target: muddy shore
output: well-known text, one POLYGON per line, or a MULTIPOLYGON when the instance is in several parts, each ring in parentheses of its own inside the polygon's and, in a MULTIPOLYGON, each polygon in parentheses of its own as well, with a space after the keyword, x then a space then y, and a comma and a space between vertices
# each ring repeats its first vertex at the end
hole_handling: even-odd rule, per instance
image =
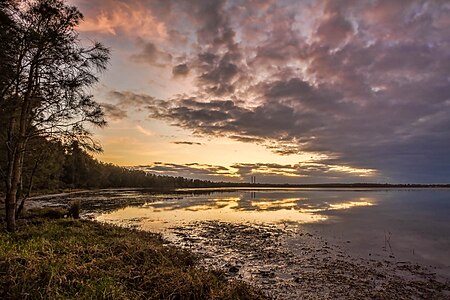
POLYGON ((258 287, 275 299, 360 299, 364 298, 379 299, 450 299, 450 286, 448 278, 441 277, 424 267, 406 261, 356 258, 349 255, 337 245, 332 244, 320 236, 316 236, 291 223, 281 226, 267 226, 248 224, 234 224, 215 222, 199 222, 183 228, 174 228, 174 235, 170 238, 174 244, 187 248, 202 257, 202 264, 208 268, 214 268, 225 272, 229 277, 242 279, 258 287))

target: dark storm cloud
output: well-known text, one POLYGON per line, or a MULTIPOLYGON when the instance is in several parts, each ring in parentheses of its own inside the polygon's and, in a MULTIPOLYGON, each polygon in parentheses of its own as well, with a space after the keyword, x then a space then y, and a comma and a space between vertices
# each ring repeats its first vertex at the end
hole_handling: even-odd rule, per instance
POLYGON ((239 72, 238 67, 232 63, 222 59, 222 61, 216 66, 201 75, 199 78, 202 83, 208 86, 207 91, 215 95, 219 96, 233 93, 234 87, 232 81, 239 72))
MULTIPOLYGON (((238 105, 234 101, 228 100, 214 100, 207 102, 202 102, 195 99, 181 99, 172 99, 170 103, 166 103, 149 107, 152 117, 168 120, 173 124, 182 127, 193 130, 199 133, 210 135, 226 135, 237 140, 243 141, 253 137, 258 137, 262 139, 280 139, 284 136, 288 136, 294 133, 303 132, 305 133, 321 125, 321 120, 317 119, 315 115, 309 112, 298 110, 290 106, 278 102, 266 103, 253 109, 244 108, 238 105)), ((258 138, 253 138, 252 141, 256 140, 258 138)))
MULTIPOLYGON (((259 143, 282 155, 310 152, 322 154, 327 157, 317 165, 295 169, 294 175, 333 177, 338 166, 378 170, 379 180, 402 181, 448 181, 450 177, 450 160, 447 153, 450 146, 450 45, 450 4, 445 1, 401 1, 345 1, 325 0, 307 2, 289 1, 218 1, 199 0, 186 3, 172 1, 157 19, 165 24, 168 32, 185 32, 192 48, 176 55, 185 59, 172 66, 174 75, 185 72, 196 85, 196 91, 191 94, 172 97, 163 101, 129 92, 115 92, 116 99, 124 105, 136 105, 148 110, 151 117, 161 119, 199 134, 214 136, 225 136, 244 142, 259 143), (176 11, 178 18, 172 16, 176 11)), ((157 49, 146 44, 141 47, 142 60, 147 57, 149 63, 169 63, 169 59, 161 59, 157 49)))

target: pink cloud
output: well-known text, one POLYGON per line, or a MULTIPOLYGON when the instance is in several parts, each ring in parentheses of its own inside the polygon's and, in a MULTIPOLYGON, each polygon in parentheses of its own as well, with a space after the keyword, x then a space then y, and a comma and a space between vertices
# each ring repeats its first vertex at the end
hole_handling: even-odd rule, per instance
POLYGON ((117 35, 121 33, 127 35, 144 37, 145 38, 154 38, 165 39, 168 35, 165 23, 157 20, 153 12, 141 3, 135 2, 126 3, 119 1, 111 1, 110 5, 100 6, 97 11, 91 10, 86 10, 85 20, 79 25, 79 30, 83 32, 96 32, 109 35, 117 35))

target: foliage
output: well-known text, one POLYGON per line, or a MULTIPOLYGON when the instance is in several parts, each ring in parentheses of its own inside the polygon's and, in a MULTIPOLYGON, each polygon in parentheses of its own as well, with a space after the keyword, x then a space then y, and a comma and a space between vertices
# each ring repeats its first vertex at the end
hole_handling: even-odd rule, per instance
MULTIPOLYGON (((63 0, 37 0, 35 1, 2 1, 0 7, 0 60, 0 111, 2 130, 3 148, 2 155, 6 164, 1 170, 5 180, 7 227, 10 231, 15 231, 15 219, 23 204, 18 198, 23 194, 24 179, 23 174, 26 153, 34 139, 54 140, 66 144, 77 141, 85 147, 92 150, 100 150, 99 146, 92 139, 86 124, 101 126, 105 125, 104 114, 99 104, 95 102, 89 92, 89 88, 98 81, 98 74, 105 69, 110 53, 101 43, 95 43, 90 47, 84 47, 79 40, 75 29, 84 16, 75 7, 66 5, 63 0)), ((31 179, 37 167, 35 162, 30 176, 31 179)), ((30 178, 28 186, 28 194, 32 184, 30 178)), ((39 161, 40 157, 33 160, 39 161)))
POLYGON ((101 224, 95 222, 66 219, 48 221, 34 218, 28 221, 28 225, 23 224, 20 231, 13 235, 0 232, 0 299, 31 299, 52 298, 103 299, 107 298, 118 299, 265 299, 262 295, 243 283, 233 281, 227 282, 221 274, 199 269, 195 264, 195 258, 188 252, 166 245, 158 235, 101 224))
MULTIPOLYGON (((14 68, 3 66, 11 74, 5 78, 2 87, 2 95, 1 102, 11 113, 8 117, 17 118, 16 114, 26 115, 25 133, 28 138, 38 135, 42 135, 70 140, 74 138, 82 139, 89 138, 89 134, 83 126, 87 122, 99 125, 104 125, 103 114, 99 105, 93 101, 86 89, 99 80, 95 73, 105 69, 108 58, 108 51, 103 45, 96 43, 91 47, 83 48, 78 39, 78 33, 74 30, 84 16, 74 7, 66 6, 61 0, 40 0, 8 5, 4 7, 2 13, 8 17, 7 32, 14 32, 0 44, 14 46, 14 51, 1 53, 8 58, 14 68)), ((12 128, 12 133, 19 128, 12 128)))

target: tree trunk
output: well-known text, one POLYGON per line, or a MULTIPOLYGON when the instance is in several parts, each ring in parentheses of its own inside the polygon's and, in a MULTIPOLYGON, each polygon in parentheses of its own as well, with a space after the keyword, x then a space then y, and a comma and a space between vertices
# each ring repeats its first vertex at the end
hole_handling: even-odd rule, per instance
POLYGON ((25 152, 25 148, 27 141, 27 137, 26 133, 30 120, 29 118, 31 113, 31 97, 32 95, 36 64, 34 60, 30 67, 30 72, 28 75, 27 84, 27 88, 21 105, 18 132, 14 132, 16 120, 14 116, 11 119, 10 133, 8 134, 11 150, 10 165, 8 175, 7 197, 5 203, 6 213, 7 231, 12 232, 16 230, 17 195, 22 173, 22 164, 25 152))
POLYGON ((14 232, 16 228, 16 220, 15 215, 16 197, 15 193, 12 193, 8 192, 6 198, 5 202, 6 214, 6 223, 7 227, 6 228, 8 232, 14 232))
MULTIPOLYGON (((38 166, 41 160, 43 153, 42 155, 42 151, 39 157, 35 162, 33 169, 31 173, 28 185, 26 194, 24 195, 23 196, 16 211, 16 221, 19 217, 24 207, 25 203, 25 202, 30 195, 32 189, 33 183, 33 179, 36 172, 38 166)), ((22 165, 21 169, 23 166, 23 157, 22 160, 22 165)))
POLYGON ((20 164, 21 156, 23 156, 22 146, 22 142, 21 142, 15 152, 14 157, 11 168, 11 176, 10 183, 7 189, 5 205, 6 213, 7 231, 14 232, 16 228, 16 208, 17 192, 20 181, 21 173, 20 164))

